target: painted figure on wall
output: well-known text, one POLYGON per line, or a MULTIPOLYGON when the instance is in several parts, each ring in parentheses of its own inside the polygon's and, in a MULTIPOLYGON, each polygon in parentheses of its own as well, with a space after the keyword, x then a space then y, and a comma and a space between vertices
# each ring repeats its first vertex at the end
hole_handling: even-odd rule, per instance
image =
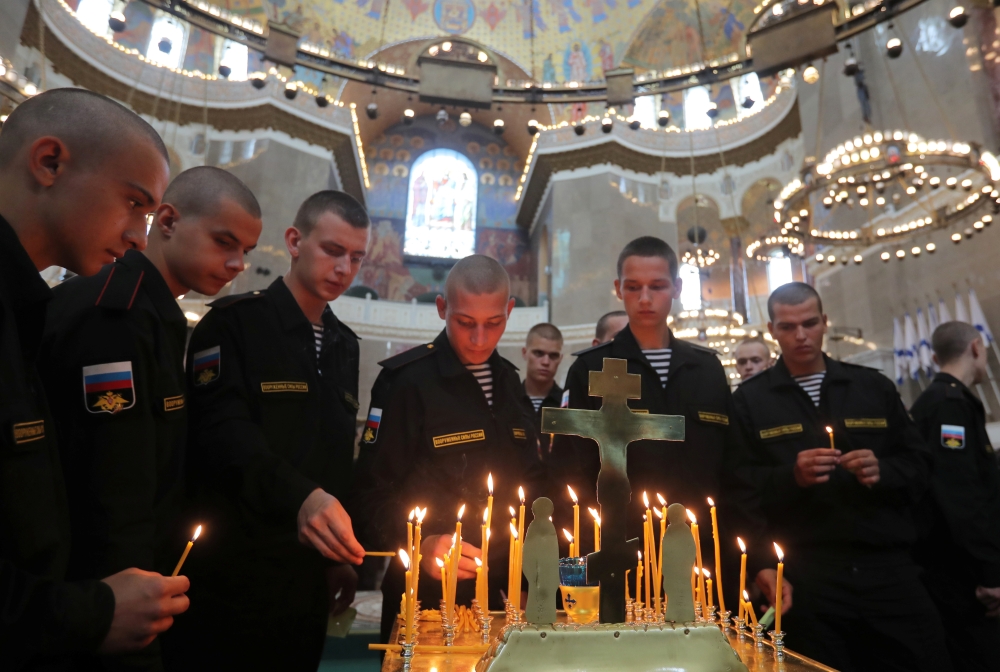
POLYGON ((534 33, 538 31, 545 31, 547 27, 541 14, 540 0, 522 0, 516 7, 518 21, 522 24, 523 39, 531 39, 534 33))
POLYGON ((586 45, 579 42, 574 42, 570 48, 566 51, 564 66, 567 81, 585 82, 590 79, 590 55, 589 50, 586 45))
POLYGON ((600 47, 598 53, 602 69, 602 74, 606 75, 607 72, 615 68, 615 64, 614 49, 612 44, 601 37, 598 41, 600 47))
POLYGON ((475 224, 478 176, 470 160, 454 150, 438 149, 424 153, 414 164, 411 171, 411 183, 408 199, 404 250, 405 254, 443 258, 461 258, 473 252, 475 240, 475 224))
POLYGON ((555 15, 558 25, 558 29, 560 33, 568 32, 571 28, 570 23, 571 18, 574 22, 579 23, 582 19, 573 6, 573 0, 549 0, 550 10, 555 15))
POLYGON ((472 0, 436 0, 434 4, 433 13, 435 21, 440 29, 452 35, 460 35, 471 29, 476 17, 476 10, 472 0))
POLYGON ((603 21, 608 17, 604 7, 612 9, 616 8, 616 0, 587 0, 586 4, 588 4, 591 11, 593 23, 597 24, 603 21))
POLYGON ((553 55, 549 53, 543 63, 543 82, 552 83, 556 82, 556 73, 553 61, 553 55))

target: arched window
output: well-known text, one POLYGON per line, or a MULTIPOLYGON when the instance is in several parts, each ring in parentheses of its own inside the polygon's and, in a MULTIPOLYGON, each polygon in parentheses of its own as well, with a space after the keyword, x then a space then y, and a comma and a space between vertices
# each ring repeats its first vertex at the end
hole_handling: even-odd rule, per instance
POLYGON ((475 239, 478 175, 470 160, 456 151, 445 149, 435 149, 425 153, 416 160, 411 170, 408 190, 404 250, 404 254, 438 258, 459 259, 474 253, 475 239))
POLYGON ((229 77, 229 81, 243 81, 247 80, 248 72, 248 46, 229 40, 224 40, 221 50, 219 65, 228 66, 231 70, 229 77))
POLYGON ((711 128, 712 121, 708 114, 711 107, 711 99, 708 87, 702 86, 697 86, 684 90, 684 118, 685 128, 689 130, 711 128))
POLYGON ((758 76, 756 73, 750 73, 735 79, 736 87, 735 95, 738 118, 741 118, 758 110, 763 103, 763 95, 758 76), (742 104, 748 97, 754 102, 753 106, 746 108, 742 104))
POLYGON ((632 118, 640 121, 641 127, 654 130, 657 126, 658 109, 658 96, 642 96, 635 99, 633 115, 632 118))
POLYGON ((766 263, 767 276, 769 292, 773 292, 776 288, 793 281, 791 259, 786 256, 772 255, 766 263))
POLYGON ((76 10, 76 16, 81 23, 95 33, 102 36, 106 36, 110 29, 108 23, 113 7, 113 0, 81 0, 76 10))
POLYGON ((682 284, 680 299, 683 310, 700 310, 702 306, 701 283, 700 271, 698 267, 691 264, 682 264, 679 270, 679 274, 682 284))
POLYGON ((186 47, 187 30, 186 25, 174 17, 159 12, 153 23, 150 35, 150 40, 146 55, 149 60, 170 68, 178 68, 182 62, 186 47), (168 39, 171 44, 169 53, 162 52, 159 45, 164 38, 168 39))

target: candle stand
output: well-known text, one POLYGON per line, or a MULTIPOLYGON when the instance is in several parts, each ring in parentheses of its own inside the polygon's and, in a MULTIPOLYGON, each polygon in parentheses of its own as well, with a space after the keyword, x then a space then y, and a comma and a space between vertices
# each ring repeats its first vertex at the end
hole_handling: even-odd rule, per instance
POLYGON ((782 662, 785 658, 784 643, 785 632, 781 631, 770 631, 769 635, 773 643, 777 660, 782 662))

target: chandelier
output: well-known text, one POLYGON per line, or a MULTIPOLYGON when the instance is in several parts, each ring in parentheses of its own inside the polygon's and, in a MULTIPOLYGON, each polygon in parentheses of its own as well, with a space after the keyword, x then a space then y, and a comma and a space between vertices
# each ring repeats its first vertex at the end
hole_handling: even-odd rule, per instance
POLYGON ((685 340, 693 340, 705 342, 712 338, 740 338, 746 335, 743 316, 738 313, 721 309, 703 308, 698 310, 686 310, 681 312, 676 316, 668 316, 667 323, 671 328, 675 337, 685 340))
POLYGON ((700 268, 704 268, 712 265, 721 258, 720 253, 711 249, 704 253, 701 248, 697 248, 693 254, 690 250, 684 252, 681 259, 681 264, 689 264, 700 268))

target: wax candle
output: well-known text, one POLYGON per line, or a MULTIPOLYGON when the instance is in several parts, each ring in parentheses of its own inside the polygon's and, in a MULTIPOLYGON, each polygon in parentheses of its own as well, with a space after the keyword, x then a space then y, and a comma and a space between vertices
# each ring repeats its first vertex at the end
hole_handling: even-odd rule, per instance
POLYGON ((411 557, 415 557, 413 550, 413 522, 415 518, 416 509, 412 509, 409 513, 407 524, 407 550, 411 557))
MULTIPOLYGON (((661 613, 662 604, 661 600, 662 576, 662 568, 663 540, 665 532, 665 522, 660 509, 652 509, 660 521, 660 527, 659 544, 658 551, 656 544, 657 538, 653 536, 653 542, 655 573, 653 580, 654 587, 655 607, 657 613, 661 613)), ((652 532, 652 522, 650 525, 652 532)))
POLYGON ((455 605, 455 597, 457 590, 457 586, 458 568, 462 554, 462 518, 466 508, 465 504, 462 504, 459 509, 457 517, 456 530, 453 537, 452 564, 449 568, 450 590, 450 594, 452 605, 455 605))
POLYGON ((414 533, 414 552, 411 561, 413 576, 413 588, 414 596, 419 595, 419 582, 422 557, 421 549, 422 539, 422 523, 427 511, 426 507, 422 509, 416 507, 416 523, 414 533))
MULTIPOLYGON (((741 596, 746 594, 745 586, 747 557, 745 544, 741 538, 737 537, 738 544, 741 550, 741 561, 739 595, 741 596)), ((737 618, 742 619, 744 618, 744 612, 743 601, 741 598, 737 618)))
POLYGON ((588 509, 594 520, 594 551, 597 552, 601 550, 600 537, 601 529, 600 531, 601 519, 595 508, 589 508, 588 509))
POLYGON ((482 578, 483 563, 480 558, 475 558, 476 568, 476 576, 475 593, 477 601, 482 605, 483 603, 483 576, 482 578))
MULTIPOLYGON (((580 523, 579 516, 580 512, 578 499, 576 494, 573 490, 571 486, 567 485, 570 497, 573 502, 574 523, 573 532, 573 540, 580 540, 580 523)), ((579 551, 578 545, 573 546, 569 557, 578 557, 573 553, 579 551)))
POLYGON ((749 594, 745 590, 742 592, 743 598, 743 602, 742 606, 745 612, 750 618, 753 625, 757 625, 758 623, 755 611, 749 599, 749 594))
POLYGON ((691 529, 696 548, 697 581, 697 588, 698 600, 702 605, 706 605, 705 596, 704 577, 702 573, 703 566, 699 530, 695 515, 689 508, 687 511, 688 516, 691 521, 691 529))
POLYGON ((511 538, 510 540, 508 578, 508 585, 507 596, 509 601, 513 604, 515 558, 516 554, 518 533, 513 519, 510 525, 511 538))
POLYGON ((525 495, 523 487, 519 486, 518 491, 520 503, 518 514, 518 532, 516 545, 515 562, 514 590, 515 598, 515 608, 520 609, 521 583, 521 579, 523 563, 523 550, 524 528, 525 506, 525 495))
MULTIPOLYGON (((442 597, 445 602, 446 610, 446 614, 450 614, 448 600, 448 593, 449 595, 448 586, 447 563, 439 557, 434 559, 440 570, 441 574, 442 597)), ((447 553, 445 557, 447 560, 447 553)))
POLYGON ((563 527, 562 531, 565 537, 569 543, 569 555, 568 557, 572 558, 577 557, 575 554, 575 549, 574 538, 572 534, 567 530, 563 527))
POLYGON ((412 631, 411 611, 410 603, 412 599, 412 572, 409 554, 405 550, 399 549, 399 556, 404 567, 405 571, 405 578, 403 598, 401 609, 401 614, 403 618, 404 637, 404 641, 409 643, 412 631))
POLYGON ((653 599, 651 589, 651 580, 650 557, 651 557, 650 546, 651 541, 649 531, 649 522, 645 515, 643 519, 644 537, 645 545, 643 574, 645 581, 644 586, 646 602, 647 607, 653 607, 653 599))
POLYGON ((703 573, 706 579, 706 592, 707 606, 712 607, 714 604, 712 588, 712 580, 710 571, 707 569, 702 569, 703 573))
POLYGON ((693 565, 691 576, 691 583, 692 601, 698 601, 697 584, 697 577, 699 573, 698 570, 697 565, 693 565))
POLYGON ((484 509, 483 520, 483 524, 481 528, 481 554, 482 558, 480 562, 482 569, 483 582, 488 584, 488 562, 489 530, 488 525, 489 511, 488 507, 484 509))
POLYGON ((775 551, 778 558, 776 590, 775 611, 775 632, 782 632, 781 627, 782 601, 783 573, 784 568, 783 557, 783 552, 780 546, 774 542, 775 551))
POLYGON ((833 450, 835 449, 834 444, 834 434, 832 426, 828 426, 825 428, 829 436, 830 444, 830 449, 833 450))
POLYGON ((642 596, 643 560, 643 555, 641 551, 638 551, 638 560, 636 574, 636 600, 637 606, 642 606, 642 596))
POLYGON ((626 604, 630 598, 629 578, 630 570, 626 570, 625 577, 625 590, 626 604))
POLYGON ((707 500, 710 506, 710 514, 712 522, 714 544, 715 556, 715 583, 718 593, 719 611, 724 613, 725 607, 722 584, 721 569, 721 564, 720 541, 718 527, 716 508, 713 500, 709 497, 707 500))
POLYGON ((202 526, 198 525, 191 539, 187 543, 185 548, 180 558, 171 575, 173 577, 177 577, 187 557, 193 546, 194 541, 199 537, 202 530, 202 526))
POLYGON ((486 538, 483 542, 483 546, 482 557, 484 565, 484 577, 488 582, 488 575, 489 565, 488 561, 489 537, 489 531, 492 525, 493 491, 493 483, 492 474, 489 472, 487 480, 488 494, 486 512, 486 521, 485 526, 487 531, 486 538))

